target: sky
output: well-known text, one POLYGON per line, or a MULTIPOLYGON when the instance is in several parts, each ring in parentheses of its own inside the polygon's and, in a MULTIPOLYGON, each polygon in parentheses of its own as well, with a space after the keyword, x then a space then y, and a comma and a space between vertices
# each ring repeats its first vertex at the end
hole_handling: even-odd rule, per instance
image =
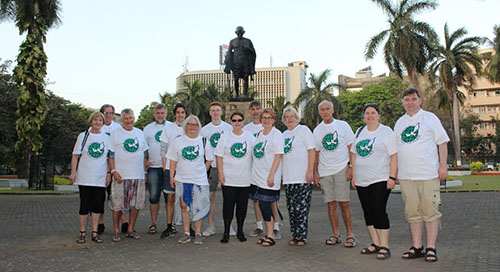
MULTIPOLYGON (((280 0, 228 1, 195 0, 175 1, 153 0, 89 0, 83 1, 61 0, 61 25, 49 31, 45 48, 49 59, 47 80, 51 83, 47 88, 60 96, 88 107, 97 108, 106 103, 114 104, 118 112, 124 108, 132 108, 138 116, 140 109, 154 101, 159 101, 159 93, 175 93, 176 79, 183 71, 187 58, 189 71, 219 69, 218 48, 235 37, 234 30, 241 25, 246 29, 245 37, 251 38, 257 53, 256 68, 267 67, 277 67, 284 66, 293 61, 305 61, 309 65, 308 73, 318 74, 326 69, 331 69, 330 82, 336 82, 339 74, 351 76, 358 70, 371 65, 374 76, 389 72, 380 53, 372 60, 364 60, 364 48, 370 38, 388 27, 386 16, 376 4, 369 0, 280 0)), ((465 26, 470 35, 492 38, 493 26, 500 23, 498 12, 500 8, 500 0, 441 0, 437 9, 419 14, 416 19, 428 22, 442 38, 444 24, 448 22, 450 32, 465 26)), ((15 60, 19 46, 25 37, 20 35, 13 22, 2 21, 0 25, 0 61, 15 60)))

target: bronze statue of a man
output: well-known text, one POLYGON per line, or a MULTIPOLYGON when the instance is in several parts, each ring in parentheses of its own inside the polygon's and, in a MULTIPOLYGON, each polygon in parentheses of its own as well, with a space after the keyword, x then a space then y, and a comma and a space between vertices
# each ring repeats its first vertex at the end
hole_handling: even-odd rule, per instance
POLYGON ((225 67, 224 72, 229 74, 232 70, 235 84, 236 97, 239 97, 239 80, 240 78, 244 80, 243 93, 246 98, 248 92, 248 76, 253 82, 253 75, 256 73, 255 70, 256 53, 251 40, 243 37, 245 32, 242 26, 238 26, 235 32, 238 36, 230 41, 225 60, 225 67))

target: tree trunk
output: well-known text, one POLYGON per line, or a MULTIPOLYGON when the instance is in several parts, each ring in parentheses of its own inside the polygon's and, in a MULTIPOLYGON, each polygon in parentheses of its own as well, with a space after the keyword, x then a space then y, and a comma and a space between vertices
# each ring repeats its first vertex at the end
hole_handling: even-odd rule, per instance
POLYGON ((457 91, 455 87, 455 89, 453 92, 453 122, 454 136, 455 134, 454 141, 455 139, 454 148, 455 154, 457 167, 460 168, 461 166, 461 147, 460 136, 459 117, 460 119, 459 110, 457 91))

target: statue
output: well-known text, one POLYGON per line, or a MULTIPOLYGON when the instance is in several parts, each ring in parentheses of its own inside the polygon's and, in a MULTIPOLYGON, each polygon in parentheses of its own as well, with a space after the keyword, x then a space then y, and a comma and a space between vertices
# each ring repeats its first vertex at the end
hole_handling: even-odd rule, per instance
POLYGON ((232 70, 233 74, 236 94, 236 99, 243 100, 248 99, 248 77, 253 81, 253 75, 256 75, 255 69, 256 53, 251 40, 243 37, 245 32, 242 26, 238 26, 235 32, 238 36, 230 41, 228 50, 225 59, 225 67, 224 72, 229 75, 232 70), (243 99, 239 95, 239 81, 240 77, 244 81, 243 92, 243 99))

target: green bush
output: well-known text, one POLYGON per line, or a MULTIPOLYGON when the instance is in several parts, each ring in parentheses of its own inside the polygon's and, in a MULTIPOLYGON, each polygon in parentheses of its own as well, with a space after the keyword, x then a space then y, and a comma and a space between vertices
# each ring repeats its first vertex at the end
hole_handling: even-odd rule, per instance
POLYGON ((457 180, 453 177, 449 176, 449 178, 448 176, 446 180, 448 181, 452 181, 457 180))
POLYGON ((54 176, 54 184, 57 185, 72 185, 71 181, 67 178, 66 177, 54 176))
POLYGON ((478 161, 477 162, 473 162, 470 164, 470 168, 472 173, 477 173, 482 171, 483 167, 483 163, 478 161))

